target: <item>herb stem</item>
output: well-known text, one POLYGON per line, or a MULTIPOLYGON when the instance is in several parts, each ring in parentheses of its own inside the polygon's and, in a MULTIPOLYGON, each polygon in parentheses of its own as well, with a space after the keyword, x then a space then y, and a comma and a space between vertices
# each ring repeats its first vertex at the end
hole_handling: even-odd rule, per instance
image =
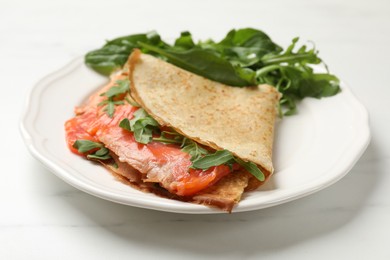
POLYGON ((276 70, 281 68, 281 66, 279 65, 271 65, 264 67, 256 71, 256 78, 261 77, 263 75, 267 74, 268 72, 276 70))
POLYGON ((308 54, 304 53, 306 54, 300 54, 284 55, 274 56, 267 59, 265 56, 262 60, 262 63, 266 65, 277 64, 284 63, 284 62, 288 63, 292 61, 297 62, 298 62, 301 60, 305 60, 312 57, 314 55, 312 54, 308 54))
POLYGON ((151 140, 164 143, 169 144, 181 144, 182 142, 181 140, 177 140, 161 137, 155 137, 151 140))

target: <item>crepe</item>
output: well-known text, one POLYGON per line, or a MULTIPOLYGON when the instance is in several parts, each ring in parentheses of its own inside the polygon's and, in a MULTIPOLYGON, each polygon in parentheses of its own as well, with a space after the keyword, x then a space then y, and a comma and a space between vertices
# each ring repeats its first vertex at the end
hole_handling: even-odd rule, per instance
POLYGON ((274 169, 272 163, 272 150, 274 126, 280 94, 274 87, 267 85, 240 88, 228 86, 191 73, 162 60, 135 50, 129 58, 128 63, 131 95, 160 125, 171 127, 183 135, 202 144, 217 150, 226 149, 243 160, 256 163, 263 171, 267 177, 273 173, 274 169))
POLYGON ((110 82, 91 96, 86 103, 75 109, 76 115, 65 123, 66 136, 69 149, 76 154, 88 157, 89 153, 94 151, 81 152, 75 145, 77 140, 97 142, 110 152, 110 159, 98 159, 116 178, 126 184, 145 192, 150 192, 166 198, 212 206, 230 212, 241 199, 244 192, 255 189, 264 182, 259 180, 238 164, 214 166, 204 170, 191 168, 191 155, 183 150, 180 144, 167 144, 153 140, 146 144, 137 142, 133 132, 121 127, 120 122, 133 119, 135 111, 141 109, 128 100, 128 94, 136 102, 151 116, 158 121, 161 130, 171 128, 184 136, 197 142, 210 151, 226 149, 242 160, 256 163, 264 174, 266 181, 273 172, 272 159, 272 148, 274 125, 279 94, 273 87, 265 85, 241 88, 227 86, 204 78, 181 69, 162 60, 135 50, 129 58, 127 65, 121 72, 112 75, 110 82), (126 102, 118 103, 112 115, 108 115, 107 109, 104 105, 107 100, 104 94, 112 89, 120 81, 128 78, 130 82, 130 93, 126 92, 126 102))

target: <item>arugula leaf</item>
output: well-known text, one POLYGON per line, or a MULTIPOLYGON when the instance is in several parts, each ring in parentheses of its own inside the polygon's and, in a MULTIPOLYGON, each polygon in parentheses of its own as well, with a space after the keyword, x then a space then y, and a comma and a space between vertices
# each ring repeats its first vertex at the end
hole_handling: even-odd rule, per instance
POLYGON ((207 154, 201 158, 200 156, 192 160, 193 163, 191 167, 197 169, 207 170, 208 168, 224 164, 231 166, 235 161, 260 181, 265 181, 265 176, 264 174, 255 163, 251 162, 246 162, 239 158, 234 156, 230 151, 226 150, 219 150, 212 154, 207 154))
POLYGON ((102 110, 106 112, 108 116, 112 118, 114 114, 115 110, 115 105, 122 105, 124 104, 123 100, 115 100, 118 98, 122 95, 129 91, 129 85, 130 83, 128 79, 124 79, 126 80, 120 80, 116 81, 115 85, 112 87, 106 92, 101 94, 100 96, 106 96, 107 98, 108 99, 104 100, 97 105, 101 106, 105 105, 106 107, 102 110))
POLYGON ((210 40, 207 47, 208 48, 214 48, 224 58, 230 61, 231 63, 240 65, 240 67, 247 67, 255 64, 265 55, 271 53, 278 53, 283 49, 273 42, 268 35, 261 31, 256 29, 250 28, 243 28, 245 29, 232 30, 227 34, 225 38, 218 43, 214 43, 210 44, 210 40))
POLYGON ((264 174, 256 164, 252 162, 246 162, 241 159, 237 157, 235 157, 234 160, 250 173, 254 176, 260 181, 264 181, 265 180, 265 176, 264 174))
POLYGON ((95 142, 88 140, 76 140, 74 144, 73 145, 74 148, 78 149, 78 152, 83 153, 84 153, 88 152, 97 148, 100 148, 104 146, 100 143, 95 142))
POLYGON ((128 79, 123 79, 125 80, 117 80, 114 86, 110 88, 107 92, 101 94, 101 96, 105 96, 109 98, 113 98, 121 94, 124 94, 129 91, 129 85, 130 83, 128 79))
POLYGON ((114 114, 115 110, 115 106, 114 101, 108 101, 106 108, 103 110, 106 111, 109 116, 110 117, 112 118, 114 114))
POLYGON ((96 152, 92 154, 88 154, 87 157, 89 159, 101 160, 105 160, 112 159, 111 155, 109 154, 109 150, 107 148, 103 147, 97 151, 96 152))
POLYGON ((209 51, 196 48, 182 51, 172 49, 162 49, 145 43, 139 42, 139 45, 148 50, 159 54, 167 58, 168 61, 173 64, 186 70, 205 77, 215 81, 234 86, 244 86, 253 85, 253 82, 249 82, 245 79, 239 76, 231 63, 224 59, 215 55, 209 51))
POLYGON ((111 155, 109 154, 109 150, 101 143, 95 142, 88 140, 76 140, 74 144, 73 145, 74 148, 78 149, 78 152, 86 154, 88 155, 86 155, 88 159, 97 160, 107 160, 112 159, 111 155))
POLYGON ((134 107, 139 107, 141 106, 130 97, 125 97, 126 102, 134 107))
POLYGON ((159 132, 159 126, 158 122, 151 117, 144 109, 140 108, 134 114, 134 118, 130 120, 127 117, 120 122, 119 126, 125 130, 133 132, 135 140, 140 143, 145 144, 149 143, 152 139, 153 132, 159 132))
POLYGON ((188 153, 191 157, 191 161, 197 160, 199 158, 204 155, 207 155, 209 152, 194 141, 190 139, 186 138, 184 138, 181 145, 182 149, 180 149, 184 152, 188 153))
POLYGON ((262 31, 256 29, 250 28, 244 28, 238 30, 232 29, 234 30, 229 31, 225 38, 219 42, 219 45, 234 47, 238 46, 243 47, 247 47, 258 48, 262 53, 277 52, 281 51, 283 49, 273 42, 269 36, 262 31))
POLYGON ((120 69, 126 62, 130 54, 134 48, 140 48, 137 42, 144 42, 158 46, 163 46, 168 45, 163 42, 158 34, 154 32, 151 32, 146 34, 135 34, 117 38, 113 40, 109 41, 101 48, 87 53, 85 57, 85 61, 86 65, 101 74, 108 76, 114 71, 120 69))
POLYGON ((181 150, 186 153, 188 153, 191 157, 191 161, 193 161, 210 152, 201 146, 201 145, 194 141, 172 130, 172 131, 168 132, 166 131, 162 131, 160 137, 154 137, 153 140, 154 141, 160 142, 168 144, 180 144, 181 150))
POLYGON ((153 141, 161 142, 167 144, 182 144, 184 139, 184 136, 172 130, 173 131, 167 132, 169 131, 162 131, 160 135, 160 137, 153 137, 153 141))
POLYGON ((175 40, 174 46, 180 49, 181 49, 185 50, 190 49, 195 47, 195 44, 192 38, 192 36, 190 32, 186 31, 184 32, 182 32, 180 37, 175 40))
POLYGON ((124 120, 123 118, 119 124, 119 128, 120 126, 121 128, 131 132, 133 132, 133 131, 130 125, 130 120, 128 118, 124 118, 124 120))
POLYGON ((202 157, 196 158, 196 159, 192 161, 192 168, 205 170, 213 166, 216 166, 224 164, 229 162, 234 159, 234 157, 231 152, 230 152, 226 150, 219 150, 212 154, 208 154, 202 157))

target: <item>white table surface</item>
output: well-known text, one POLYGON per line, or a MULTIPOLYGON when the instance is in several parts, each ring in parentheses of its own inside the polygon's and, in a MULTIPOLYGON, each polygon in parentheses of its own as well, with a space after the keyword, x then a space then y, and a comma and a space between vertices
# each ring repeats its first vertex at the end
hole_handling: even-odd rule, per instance
POLYGON ((390 0, 355 1, 321 0, 217 1, 206 0, 196 1, 88 1, 74 0, 60 1, 38 0, 30 1, 0 0, 0 72, 2 97, 0 102, 2 123, 0 130, 2 141, 0 156, 2 168, 0 186, 0 259, 201 259, 346 259, 390 259, 390 111, 390 0), (155 30, 168 37, 176 37, 181 30, 190 30, 195 36, 221 38, 230 28, 250 27, 262 29, 285 47, 295 35, 314 42, 331 70, 351 86, 352 90, 369 111, 372 136, 371 143, 362 157, 348 175, 336 184, 313 195, 282 205, 253 212, 221 215, 188 215, 167 213, 130 207, 106 201, 81 192, 62 181, 47 170, 29 154, 20 136, 18 125, 28 90, 41 78, 87 52, 102 45, 105 39, 133 33, 155 30))

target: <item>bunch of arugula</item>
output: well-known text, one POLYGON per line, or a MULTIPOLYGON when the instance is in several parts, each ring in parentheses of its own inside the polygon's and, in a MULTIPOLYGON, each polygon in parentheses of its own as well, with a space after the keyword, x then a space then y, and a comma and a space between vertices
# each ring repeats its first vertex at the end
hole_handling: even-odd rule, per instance
POLYGON ((320 98, 334 95, 340 92, 339 81, 336 76, 329 73, 325 65, 326 72, 322 73, 314 72, 312 65, 322 64, 322 60, 318 56, 318 51, 313 48, 309 50, 305 45, 297 47, 298 38, 294 38, 290 46, 285 50, 271 40, 269 36, 260 30, 249 28, 231 30, 221 41, 217 42, 210 40, 195 42, 189 32, 182 32, 172 45, 163 41, 159 35, 155 32, 125 36, 107 42, 102 48, 89 52, 85 57, 86 64, 99 73, 109 75, 114 71, 123 67, 128 57, 134 48, 139 48, 142 52, 150 54, 165 60, 177 66, 209 79, 233 86, 241 87, 250 86, 266 83, 275 87, 282 93, 280 114, 290 115, 296 113, 296 102, 306 97, 320 98))
MULTIPOLYGON (((158 57, 186 70, 212 80, 236 87, 252 86, 265 83, 274 86, 282 95, 280 102, 280 115, 290 115, 296 113, 296 102, 306 97, 320 98, 335 95, 340 91, 338 78, 328 72, 327 67, 325 73, 318 73, 314 72, 312 65, 322 64, 322 60, 318 56, 318 51, 313 48, 309 49, 304 45, 296 49, 298 38, 294 38, 290 46, 285 50, 275 43, 262 31, 250 28, 231 30, 219 43, 212 40, 195 42, 189 32, 182 32, 173 44, 168 44, 155 32, 125 36, 107 42, 102 48, 89 52, 85 57, 86 64, 97 72, 108 76, 115 71, 123 67, 133 49, 138 48, 143 52, 158 57)), ((141 108, 134 113, 134 118, 130 120, 126 118, 119 123, 121 128, 133 132, 137 142, 145 144, 154 141, 179 145, 183 151, 190 154, 193 168, 206 170, 210 167, 223 164, 231 166, 234 162, 239 164, 262 182, 265 177, 263 173, 253 162, 246 162, 236 157, 230 152, 226 150, 217 151, 212 153, 193 141, 173 131, 167 132, 161 131, 158 123, 141 108)), ((118 97, 129 91, 129 81, 119 81, 114 87, 102 95, 107 98, 98 105, 106 105, 104 109, 111 118, 114 114, 116 105, 124 104, 118 97)), ((74 144, 77 149, 90 145, 90 142, 74 144)), ((92 157, 99 153, 106 157, 105 148, 100 148, 92 157)), ((100 145, 90 146, 96 150, 100 145)))

